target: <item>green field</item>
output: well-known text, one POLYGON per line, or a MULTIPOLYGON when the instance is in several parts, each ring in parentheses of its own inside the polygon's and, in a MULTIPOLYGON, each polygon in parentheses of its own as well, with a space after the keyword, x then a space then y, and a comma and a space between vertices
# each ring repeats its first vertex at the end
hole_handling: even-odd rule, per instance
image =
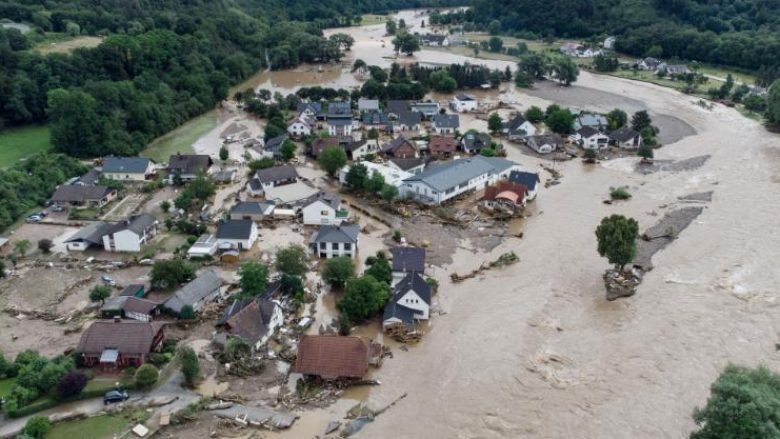
POLYGON ((105 439, 114 437, 120 434, 129 428, 128 422, 121 417, 104 415, 72 421, 68 421, 54 425, 52 429, 45 437, 45 439, 69 439, 73 438, 86 439, 105 439))
POLYGON ((7 167, 22 159, 39 152, 50 150, 52 147, 50 140, 50 132, 48 126, 42 125, 32 125, 27 127, 3 129, 0 133, 0 168, 7 167))
MULTIPOLYGON (((513 38, 515 37, 500 36, 503 42, 504 48, 516 47, 518 42, 524 42, 530 51, 535 51, 540 52, 550 50, 558 50, 563 45, 564 41, 562 40, 556 40, 549 44, 546 43, 540 40, 532 40, 513 38)), ((462 37, 470 41, 478 42, 483 41, 488 41, 491 37, 491 35, 484 33, 465 33, 462 37)))
POLYGON ((15 379, 2 379, 4 380, 0 380, 0 397, 7 396, 10 392, 11 388, 15 383, 15 379))
POLYGON ((63 33, 46 33, 40 40, 36 42, 34 49, 44 54, 53 53, 68 53, 77 48, 89 48, 98 46, 102 42, 102 38, 93 36, 73 36, 63 33))
POLYGON ((217 126, 216 114, 215 111, 210 111, 187 122, 170 132, 154 140, 145 150, 141 152, 140 156, 151 158, 159 163, 167 162, 170 156, 177 153, 187 154, 194 152, 193 145, 200 137, 204 135, 217 126))
POLYGON ((458 55, 472 57, 482 59, 517 62, 518 58, 516 57, 501 53, 495 53, 483 50, 480 50, 478 55, 475 56, 473 49, 465 46, 449 46, 445 47, 431 46, 426 46, 424 49, 452 53, 458 55))
POLYGON ((388 20, 388 16, 384 15, 366 14, 361 17, 361 21, 360 26, 364 26, 382 24, 388 20))

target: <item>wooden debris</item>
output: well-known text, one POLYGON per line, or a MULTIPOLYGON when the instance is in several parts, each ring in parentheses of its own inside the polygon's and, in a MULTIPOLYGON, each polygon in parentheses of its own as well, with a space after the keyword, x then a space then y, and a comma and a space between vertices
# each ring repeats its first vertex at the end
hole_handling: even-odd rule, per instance
POLYGON ((450 276, 452 281, 455 283, 463 282, 462 281, 476 277, 484 272, 494 268, 498 268, 514 264, 519 261, 519 257, 513 252, 509 252, 501 255, 498 259, 489 263, 484 263, 477 269, 466 275, 459 275, 458 273, 454 273, 450 276))

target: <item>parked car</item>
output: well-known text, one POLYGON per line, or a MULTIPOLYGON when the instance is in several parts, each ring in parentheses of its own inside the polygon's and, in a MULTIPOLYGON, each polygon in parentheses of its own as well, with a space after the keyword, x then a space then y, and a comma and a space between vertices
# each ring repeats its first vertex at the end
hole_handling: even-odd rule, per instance
POLYGON ((63 207, 58 205, 59 204, 54 204, 51 206, 51 210, 54 212, 63 212, 64 210, 64 208, 63 207))
POLYGON ((42 219, 42 217, 36 214, 35 214, 27 217, 26 220, 27 223, 36 223, 41 221, 42 219))
POLYGON ((111 286, 115 286, 116 284, 116 282, 110 276, 106 275, 102 275, 101 278, 104 284, 111 286))
POLYGON ((45 217, 44 218, 48 216, 48 212, 44 210, 42 211, 40 211, 37 215, 41 217, 45 217))
POLYGON ((104 405, 126 401, 129 397, 128 393, 124 390, 113 390, 108 392, 104 396, 104 405))

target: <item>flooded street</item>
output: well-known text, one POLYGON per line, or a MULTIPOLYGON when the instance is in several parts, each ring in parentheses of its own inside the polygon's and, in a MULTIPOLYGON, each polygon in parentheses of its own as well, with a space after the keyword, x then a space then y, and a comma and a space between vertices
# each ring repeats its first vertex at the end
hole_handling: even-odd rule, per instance
MULTIPOLYGON (((648 109, 666 146, 656 151, 656 159, 680 160, 703 155, 712 156, 698 169, 643 175, 635 171, 636 158, 618 159, 598 165, 585 165, 577 160, 553 165, 564 175, 559 185, 540 189, 531 217, 510 227, 525 234, 523 238, 508 238, 487 254, 477 242, 459 243, 450 263, 431 272, 441 285, 437 299, 446 315, 434 317, 431 329, 422 342, 405 352, 392 345, 394 356, 372 375, 383 383, 342 400, 330 407, 306 412, 291 430, 268 436, 306 438, 321 435, 327 422, 341 418, 357 400, 366 398, 373 408, 383 407, 406 392, 409 396, 365 427, 356 437, 373 438, 567 438, 686 437, 694 427, 691 411, 706 402, 710 384, 728 362, 780 369, 775 345, 780 327, 777 293, 780 276, 774 262, 780 255, 780 195, 780 138, 732 109, 717 105, 710 111, 695 104, 695 98, 650 84, 582 72, 574 88, 539 83, 533 90, 515 90, 513 86, 491 94, 517 110, 557 103, 575 108, 608 111, 618 106, 629 112, 648 109), (705 191, 715 191, 703 213, 665 249, 654 256, 653 266, 634 297, 607 303, 601 276, 609 264, 597 254, 594 230, 603 217, 617 213, 638 219, 641 231, 655 224, 665 213, 685 205, 678 197, 705 191), (458 284, 450 283, 449 274, 468 272, 510 250, 520 256, 520 263, 458 284), (607 205, 602 203, 613 186, 626 186, 633 196, 630 201, 607 205)), ((308 84, 350 88, 360 83, 348 70, 354 58, 387 68, 395 59, 390 38, 384 36, 384 24, 327 31, 350 33, 357 41, 341 66, 329 66, 322 71, 306 66, 292 72, 266 72, 254 77, 250 85, 288 93, 308 84)), ((514 63, 482 60, 424 49, 397 61, 434 63, 471 62, 502 69, 514 63)), ((509 157, 532 170, 553 164, 508 145, 509 157)), ((362 258, 381 246, 382 229, 369 236, 362 258)), ((317 325, 333 313, 333 297, 324 297, 317 325)), ((485 121, 463 116, 461 126, 486 129, 485 121)), ((406 10, 400 15, 417 26, 422 18, 406 10)))

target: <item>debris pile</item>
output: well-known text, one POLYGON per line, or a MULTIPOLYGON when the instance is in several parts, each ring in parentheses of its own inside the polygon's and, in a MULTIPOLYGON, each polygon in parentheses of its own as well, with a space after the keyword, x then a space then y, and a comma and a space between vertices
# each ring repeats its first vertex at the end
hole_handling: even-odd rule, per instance
POLYGON ((615 269, 611 269, 606 271, 603 277, 606 289, 606 300, 611 301, 623 297, 629 297, 634 295, 638 286, 641 282, 642 278, 642 271, 638 269, 633 269, 629 272, 625 272, 615 269))
POLYGON ((519 262, 519 257, 513 252, 509 252, 501 255, 496 260, 489 263, 484 263, 477 269, 466 275, 460 275, 454 272, 451 276, 451 280, 455 283, 463 282, 464 280, 473 278, 484 272, 494 268, 500 268, 519 262))

